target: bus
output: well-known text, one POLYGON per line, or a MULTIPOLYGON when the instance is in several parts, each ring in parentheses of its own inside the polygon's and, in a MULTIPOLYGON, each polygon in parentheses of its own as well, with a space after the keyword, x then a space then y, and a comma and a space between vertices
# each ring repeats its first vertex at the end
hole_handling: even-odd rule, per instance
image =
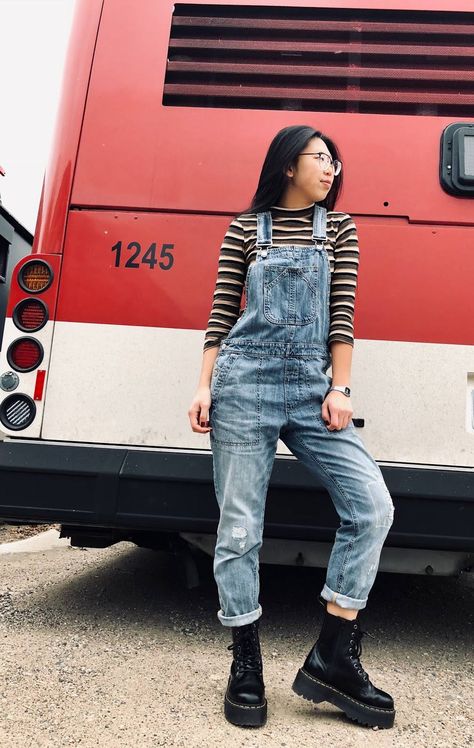
MULTIPOLYGON (((474 117, 474 9, 470 0, 401 0, 248 0, 241 2, 146 0, 126 0, 77 0, 52 148, 45 175, 32 251, 15 265, 8 301, 0 363, 0 518, 5 522, 57 523, 74 546, 104 547, 125 539, 144 546, 213 552, 218 515, 213 486, 209 437, 191 431, 187 412, 196 388, 223 236, 232 218, 248 204, 268 144, 279 128, 306 123, 331 135, 340 146, 345 169, 344 189, 335 208, 353 216, 361 245, 352 374, 354 425, 381 468, 397 509, 378 568, 396 572, 456 575, 472 567, 474 547, 474 117)), ((279 441, 267 496, 262 562, 325 566, 339 519, 326 491, 279 441)))

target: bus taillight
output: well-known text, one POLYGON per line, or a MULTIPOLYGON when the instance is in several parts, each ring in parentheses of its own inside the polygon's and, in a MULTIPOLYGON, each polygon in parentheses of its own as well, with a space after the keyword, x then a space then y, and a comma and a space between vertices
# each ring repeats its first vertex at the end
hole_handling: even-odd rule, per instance
POLYGON ((48 319, 48 311, 46 305, 42 300, 35 298, 27 298, 18 303, 14 309, 12 315, 13 320, 16 326, 21 330, 27 332, 35 332, 42 328, 46 323, 48 319))
POLYGON ((0 421, 5 427, 11 430, 21 430, 27 428, 34 420, 36 413, 36 406, 34 402, 29 396, 22 394, 9 395, 1 404, 0 409, 0 421))
POLYGON ((33 338, 28 337, 24 337, 16 340, 12 343, 7 350, 7 359, 10 366, 17 371, 24 372, 31 371, 39 366, 43 358, 44 353, 43 348, 40 342, 33 338))
POLYGON ((18 274, 18 282, 22 289, 30 293, 40 293, 44 291, 51 285, 53 278, 53 273, 51 268, 44 260, 31 260, 23 265, 18 274))

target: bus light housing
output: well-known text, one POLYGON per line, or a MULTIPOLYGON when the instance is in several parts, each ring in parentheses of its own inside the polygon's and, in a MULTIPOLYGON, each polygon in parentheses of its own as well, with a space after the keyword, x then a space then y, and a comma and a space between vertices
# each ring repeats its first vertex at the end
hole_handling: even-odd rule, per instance
POLYGON ((36 413, 36 406, 34 402, 28 395, 18 393, 20 394, 9 395, 0 405, 0 421, 8 430, 18 431, 27 428, 34 420, 36 413))
POLYGON ((53 278, 53 273, 51 267, 43 260, 38 260, 34 259, 27 262, 22 266, 18 274, 18 281, 21 288, 28 293, 40 293, 46 290, 51 285, 53 278))
POLYGON ((460 196, 469 196, 474 197, 474 124, 462 123, 454 123, 445 128, 441 137, 440 160, 440 181, 444 190, 450 194, 460 196))
POLYGON ((12 314, 13 321, 17 328, 24 332, 35 332, 41 329, 46 323, 48 319, 48 312, 46 304, 40 298, 26 298, 19 302, 15 307, 12 314))
POLYGON ((9 371, 3 373, 0 377, 0 387, 3 391, 10 392, 17 388, 19 384, 19 378, 17 374, 13 371, 9 371))
POLYGON ((23 337, 17 339, 11 343, 7 350, 7 361, 11 368, 17 371, 24 372, 28 372, 38 367, 43 359, 44 352, 43 347, 39 341, 31 337, 23 337))

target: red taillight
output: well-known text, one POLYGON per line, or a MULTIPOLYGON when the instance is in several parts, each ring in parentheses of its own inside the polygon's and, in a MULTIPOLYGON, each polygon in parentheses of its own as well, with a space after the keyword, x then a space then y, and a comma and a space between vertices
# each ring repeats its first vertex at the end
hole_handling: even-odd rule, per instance
POLYGON ((40 299, 23 299, 15 308, 12 315, 14 323, 20 329, 24 331, 36 331, 42 328, 45 324, 48 318, 47 306, 40 299))
POLYGON ((9 347, 7 351, 7 359, 10 366, 17 371, 25 372, 33 370, 39 366, 43 358, 43 347, 39 342, 33 338, 28 338, 24 337, 16 340, 9 347))
POLYGON ((23 265, 18 274, 18 281, 21 287, 26 291, 30 293, 40 293, 48 288, 52 282, 53 276, 52 270, 46 262, 39 260, 31 260, 23 265))

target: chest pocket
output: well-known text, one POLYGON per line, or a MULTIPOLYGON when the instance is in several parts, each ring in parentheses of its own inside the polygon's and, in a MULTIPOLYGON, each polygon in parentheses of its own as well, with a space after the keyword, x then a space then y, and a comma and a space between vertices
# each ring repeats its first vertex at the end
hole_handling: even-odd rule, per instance
POLYGON ((294 267, 283 265, 281 266, 272 264, 264 267, 264 315, 269 322, 281 325, 304 325, 313 322, 320 314, 319 306, 320 304, 318 278, 318 270, 317 266, 305 267, 294 267))

